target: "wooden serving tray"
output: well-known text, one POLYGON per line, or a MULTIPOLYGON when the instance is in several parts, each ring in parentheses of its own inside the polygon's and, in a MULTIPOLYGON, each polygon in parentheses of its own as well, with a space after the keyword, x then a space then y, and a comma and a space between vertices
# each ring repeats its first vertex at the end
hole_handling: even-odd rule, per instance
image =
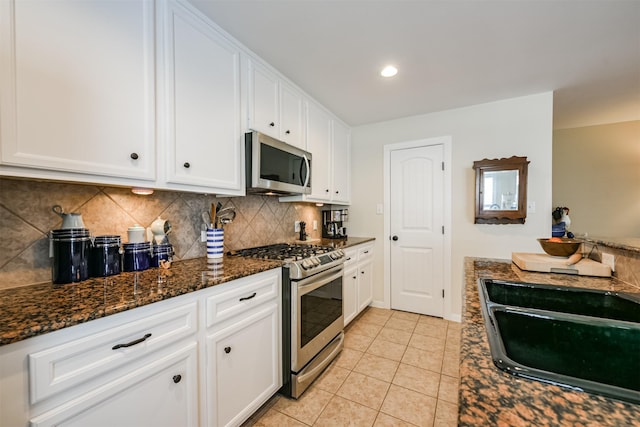
POLYGON ((589 276, 606 277, 611 277, 611 268, 607 265, 601 263, 588 258, 583 258, 575 264, 571 265, 567 265, 568 258, 559 257, 555 257, 542 253, 518 253, 514 252, 512 255, 512 260, 520 269, 528 271, 569 274, 589 276))

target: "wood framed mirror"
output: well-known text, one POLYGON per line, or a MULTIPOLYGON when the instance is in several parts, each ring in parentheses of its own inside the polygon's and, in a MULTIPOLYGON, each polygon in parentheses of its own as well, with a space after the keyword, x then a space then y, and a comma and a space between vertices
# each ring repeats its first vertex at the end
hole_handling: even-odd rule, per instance
POLYGON ((493 159, 485 159, 474 162, 473 167, 475 171, 475 224, 524 224, 526 219, 527 199, 527 184, 528 162, 526 157, 513 156, 509 158, 493 159))

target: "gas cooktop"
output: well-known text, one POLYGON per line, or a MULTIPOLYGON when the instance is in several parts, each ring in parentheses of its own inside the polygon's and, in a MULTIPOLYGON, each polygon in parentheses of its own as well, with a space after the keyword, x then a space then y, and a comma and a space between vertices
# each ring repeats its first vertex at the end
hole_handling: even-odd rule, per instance
POLYGON ((342 250, 334 248, 330 246, 299 244, 278 243, 276 244, 244 249, 236 251, 230 252, 230 255, 285 261, 285 267, 290 268, 290 279, 298 279, 318 273, 343 263, 344 253, 342 250))

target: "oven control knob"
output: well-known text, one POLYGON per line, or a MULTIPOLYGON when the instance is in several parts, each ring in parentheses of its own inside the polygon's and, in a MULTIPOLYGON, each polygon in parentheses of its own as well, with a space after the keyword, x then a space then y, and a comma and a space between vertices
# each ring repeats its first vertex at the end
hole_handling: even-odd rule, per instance
POLYGON ((302 264, 303 269, 305 269, 305 270, 310 268, 313 267, 313 264, 310 259, 306 259, 304 260, 303 260, 301 264, 302 264))
POLYGON ((321 264, 319 259, 317 257, 314 257, 310 258, 310 260, 313 266, 317 266, 321 264))

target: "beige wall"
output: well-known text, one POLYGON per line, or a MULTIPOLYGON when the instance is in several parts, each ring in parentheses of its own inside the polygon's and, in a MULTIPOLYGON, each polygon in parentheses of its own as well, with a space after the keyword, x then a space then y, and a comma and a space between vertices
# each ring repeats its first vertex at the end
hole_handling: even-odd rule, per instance
POLYGON ((169 235, 170 242, 174 247, 176 259, 187 259, 205 256, 205 244, 200 242, 201 213, 217 202, 236 208, 237 216, 233 223, 225 226, 225 249, 230 250, 294 240, 298 234, 294 232, 294 220, 305 221, 311 239, 320 238, 320 230, 314 232, 311 225, 314 219, 321 223, 321 209, 312 204, 300 203, 279 203, 277 198, 264 196, 252 196, 232 198, 218 198, 208 195, 170 191, 156 191, 152 196, 138 196, 131 193, 130 189, 89 185, 0 178, 0 289, 47 281, 51 278, 47 232, 61 227, 61 218, 51 211, 53 205, 60 204, 66 212, 81 212, 86 227, 95 235, 120 235, 125 243, 127 228, 135 223, 148 227, 158 216, 171 222, 173 229, 169 235))
POLYGON ((452 198, 451 262, 451 311, 444 316, 457 319, 461 313, 463 281, 463 260, 465 256, 510 258, 513 251, 540 251, 536 238, 550 235, 551 222, 552 96, 551 92, 541 94, 357 127, 352 130, 352 205, 350 209, 350 236, 376 236, 374 302, 380 305, 389 304, 384 299, 384 243, 388 236, 384 236, 384 216, 376 214, 376 204, 383 203, 383 151, 384 145, 441 136, 452 136, 452 164, 448 166, 452 175, 452 198), (529 213, 524 225, 474 225, 474 185, 473 160, 513 156, 527 156, 529 161, 528 200, 536 202, 536 213, 529 213))
POLYGON ((618 123, 558 130, 553 132, 553 205, 570 207, 571 229, 575 233, 587 233, 592 236, 619 237, 640 237, 640 121, 630 121, 618 123))

